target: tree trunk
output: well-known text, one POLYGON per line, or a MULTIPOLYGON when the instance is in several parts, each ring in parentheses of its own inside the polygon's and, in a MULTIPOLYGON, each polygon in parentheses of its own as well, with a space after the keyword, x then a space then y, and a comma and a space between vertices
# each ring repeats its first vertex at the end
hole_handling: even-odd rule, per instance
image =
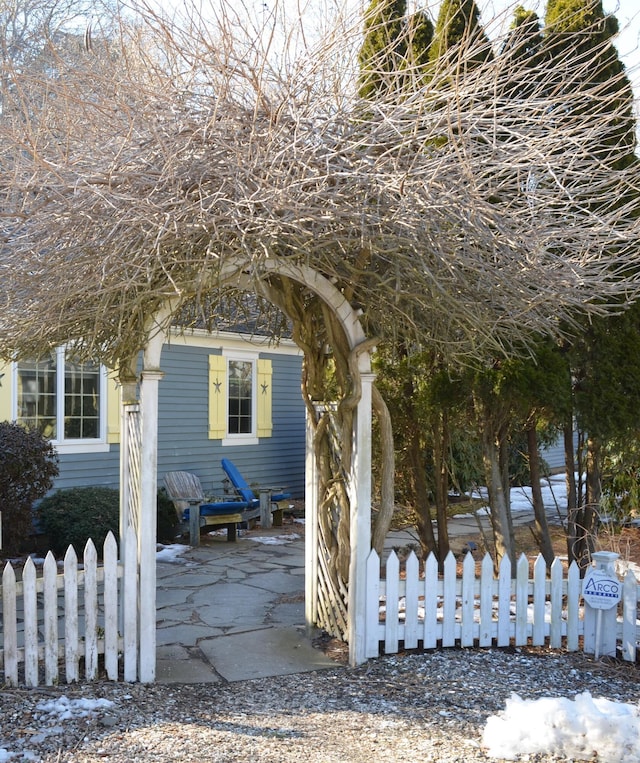
POLYGON ((547 518, 542 497, 540 462, 535 421, 527 427, 527 442, 529 465, 532 493, 532 499, 535 521, 535 535, 538 546, 549 569, 555 557, 551 540, 547 518))
POLYGON ((587 442, 587 454, 586 459, 587 463, 586 482, 586 499, 582 515, 582 525, 579 549, 580 553, 578 564, 583 574, 591 563, 591 556, 595 547, 595 540, 601 496, 600 455, 600 444, 597 438, 588 437, 587 442))
POLYGON ((420 433, 413 430, 410 435, 408 454, 411 467, 411 480, 413 488, 415 509, 417 520, 417 528, 421 545, 423 559, 432 552, 437 555, 436 542, 431 519, 431 512, 428 489, 422 452, 420 433))
POLYGON ((385 401, 374 384, 372 390, 372 403, 380 425, 381 463, 380 478, 381 482, 380 489, 380 509, 377 515, 372 536, 372 546, 378 554, 382 553, 385 539, 393 516, 394 508, 394 488, 395 462, 394 441, 390 414, 385 401))
POLYGON ((574 442, 573 421, 569 419, 563 428, 565 468, 565 473, 567 497, 567 550, 569 563, 576 561, 576 545, 578 537, 578 517, 579 513, 577 497, 577 490, 575 474, 576 470, 574 442))
POLYGON ((497 442, 502 490, 502 495, 504 498, 508 537, 509 539, 509 547, 512 551, 511 560, 515 566, 515 532, 511 510, 510 491, 511 485, 509 463, 509 428, 505 423, 499 427, 496 440, 497 442))
POLYGON ((448 518, 447 514, 449 481, 448 476, 448 466, 447 462, 449 443, 449 435, 448 418, 445 410, 440 413, 436 413, 432 418, 434 477, 434 487, 436 510, 438 557, 442 565, 450 549, 450 544, 448 530, 448 518))
POLYGON ((482 438, 483 450, 483 459, 485 470, 491 510, 491 519, 495 548, 495 560, 496 570, 505 554, 511 561, 513 573, 515 571, 515 550, 512 544, 509 532, 509 521, 507 504, 505 497, 500 466, 499 447, 496 439, 492 434, 489 426, 485 426, 482 438))

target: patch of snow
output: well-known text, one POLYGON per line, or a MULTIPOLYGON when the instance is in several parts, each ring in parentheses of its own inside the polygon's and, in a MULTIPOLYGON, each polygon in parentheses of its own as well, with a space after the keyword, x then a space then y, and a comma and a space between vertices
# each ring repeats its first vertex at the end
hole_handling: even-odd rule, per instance
POLYGON ((181 544, 160 545, 160 543, 157 547, 156 558, 158 562, 172 563, 183 562, 178 557, 188 549, 188 546, 181 544))
POLYGON ((637 763, 640 759, 640 717, 638 705, 616 702, 603 698, 593 698, 589 692, 576 695, 573 700, 565 697, 531 700, 523 699, 515 693, 506 702, 505 710, 498 715, 490 716, 485 725, 483 736, 483 744, 490 756, 508 760, 520 760, 523 755, 535 754, 554 755, 573 760, 591 760, 596 758, 601 763, 637 763))
POLYGON ((300 535, 294 533, 289 535, 269 536, 251 536, 247 538, 250 540, 267 545, 280 545, 288 543, 301 537, 300 535))
POLYGON ((60 720, 64 720, 81 717, 86 717, 97 711, 113 707, 114 703, 112 701, 101 698, 97 699, 88 699, 84 698, 74 699, 70 699, 64 695, 55 699, 41 702, 36 705, 36 711, 50 716, 54 716, 60 720))

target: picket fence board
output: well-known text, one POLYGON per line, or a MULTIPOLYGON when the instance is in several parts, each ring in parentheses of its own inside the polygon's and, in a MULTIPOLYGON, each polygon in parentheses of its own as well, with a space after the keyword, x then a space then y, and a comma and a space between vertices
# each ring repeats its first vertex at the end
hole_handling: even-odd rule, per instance
POLYGON ((131 532, 126 537, 124 548, 124 572, 123 613, 124 635, 123 649, 124 669, 124 681, 131 682, 136 681, 138 668, 137 663, 137 651, 138 647, 137 634, 137 598, 138 594, 137 577, 137 542, 134 531, 131 527, 131 532))
POLYGON ((444 561, 444 579, 443 602, 443 618, 441 638, 443 647, 455 646, 456 638, 456 620, 455 616, 456 610, 456 559, 450 551, 444 561))
POLYGON ((117 543, 113 534, 108 534, 103 547, 104 569, 104 591, 103 595, 104 615, 104 641, 105 671, 109 680, 117 680, 118 676, 118 553, 117 543))
POLYGON ((622 654, 624 660, 635 662, 636 658, 637 643, 637 628, 636 624, 637 616, 638 586, 635 576, 629 569, 624 577, 623 588, 622 639, 622 654))
POLYGON ((79 640, 78 629, 79 625, 78 608, 78 565, 77 554, 71 545, 67 550, 64 559, 64 598, 65 604, 64 608, 65 626, 65 673, 67 682, 73 682, 79 680, 79 640))
POLYGON ((563 568, 560 559, 555 558, 551 565, 550 572, 550 636, 549 640, 551 648, 560 648, 562 645, 563 626, 562 617, 563 591, 562 592, 563 572, 563 568))
MULTIPOLYGON (((18 685, 19 667, 23 667, 25 684, 30 687, 38 686, 42 675, 47 686, 60 682, 60 664, 64 664, 64 680, 69 683, 79 680, 79 661, 84 657, 86 678, 92 680, 98 676, 99 655, 104 655, 107 678, 118 680, 119 651, 125 639, 120 636, 120 609, 119 580, 123 575, 123 569, 118 560, 118 545, 111 532, 104 543, 102 566, 98 566, 98 555, 92 540, 87 543, 83 556, 83 569, 79 571, 77 555, 72 547, 67 550, 63 563, 63 573, 59 573, 56 560, 51 552, 46 555, 41 576, 37 576, 35 564, 31 558, 26 559, 19 582, 10 563, 5 565, 2 575, 2 632, 3 640, 0 658, 6 685, 18 685), (104 620, 104 628, 100 624, 101 616, 104 620), (82 591, 82 608, 79 602, 82 591)), ((130 527, 127 536, 132 554, 130 559, 134 594, 136 589, 136 547, 134 530, 130 527)), ((136 610, 137 602, 129 585, 129 604, 123 602, 122 609, 131 625, 131 609, 136 610)), ((137 653, 137 635, 135 627, 126 634, 129 647, 137 653)))
POLYGON ((432 580, 438 574, 437 561, 432 553, 428 558, 425 564, 425 580, 423 584, 425 605, 424 624, 424 639, 423 643, 425 648, 435 648, 437 644, 438 634, 436 626, 437 604, 438 593, 435 587, 427 585, 427 581, 432 580))
POLYGON ((473 558, 467 554, 463 563, 463 571, 461 595, 461 608, 462 624, 460 636, 461 646, 472 646, 474 639, 474 630, 473 625, 475 593, 475 564, 473 558))
MULTIPOLYGON (((509 645, 511 637, 511 616, 510 612, 511 592, 511 566, 507 557, 503 557, 499 566, 498 591, 498 623, 497 646, 504 647, 509 645)), ((492 591, 493 589, 493 580, 492 582, 492 591)))
POLYGON ((50 550, 46 555, 43 568, 44 610, 44 621, 43 625, 45 681, 46 685, 52 685, 58 682, 58 602, 57 579, 58 572, 55 558, 50 550))
POLYGON ((4 647, 4 659, 5 681, 11 685, 17 684, 18 678, 17 606, 16 585, 15 573, 11 565, 6 565, 3 571, 2 584, 4 647))
POLYGON ((406 603, 405 626, 405 648, 409 649, 418 647, 418 615, 419 597, 418 593, 419 575, 419 568, 417 556, 414 554, 406 560, 406 580, 405 595, 406 603))
MULTIPOLYGON (((380 558, 374 550, 367 561, 366 651, 368 657, 378 656, 381 644, 385 653, 397 652, 402 641, 405 648, 415 648, 421 639, 423 648, 430 649, 438 646, 472 646, 543 645, 577 651, 581 635, 585 640, 584 650, 592 649, 596 642, 595 618, 582 616, 581 581, 578 566, 572 562, 565 576, 561 560, 554 559, 549 575, 542 555, 535 558, 531 579, 529 560, 523 555, 517 560, 515 580, 511 578, 511 564, 506 558, 501 561, 496 579, 492 559, 486 554, 480 563, 480 574, 476 576, 476 563, 470 553, 463 558, 461 578, 456 576, 456 561, 451 553, 445 558, 441 576, 433 554, 424 563, 424 575, 420 577, 417 557, 412 551, 406 561, 403 575, 396 553, 392 552, 386 564, 386 575, 380 575, 380 558)), ((640 594, 638 582, 630 571, 624 580, 620 618, 613 609, 599 619, 606 625, 599 643, 608 649, 620 642, 623 659, 636 661, 638 637, 637 605, 640 594)))
POLYGON ((478 641, 480 647, 489 647, 492 642, 492 610, 493 598, 492 594, 493 574, 493 560, 487 555, 482 559, 481 570, 480 603, 480 625, 478 641))
POLYGON ((85 624, 84 632, 85 652, 85 676, 87 680, 95 680, 97 675, 98 663, 97 647, 98 609, 97 564, 97 554, 94 543, 89 538, 84 550, 85 583, 84 588, 84 602, 85 624))
POLYGON ((36 570, 33 560, 29 557, 24 565, 22 578, 23 590, 24 624, 24 658, 25 682, 28 687, 35 687, 39 684, 38 669, 38 626, 36 570))

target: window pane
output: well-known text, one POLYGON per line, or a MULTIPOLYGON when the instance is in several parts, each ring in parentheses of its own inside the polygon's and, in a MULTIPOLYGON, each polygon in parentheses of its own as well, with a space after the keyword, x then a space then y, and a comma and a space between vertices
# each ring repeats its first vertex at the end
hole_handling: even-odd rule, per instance
POLYGON ((229 388, 228 411, 228 434, 251 434, 252 430, 253 392, 253 363, 249 361, 243 361, 229 360, 228 368, 229 388))
POLYGON ((95 439, 99 437, 99 405, 100 373, 98 365, 92 362, 83 363, 75 361, 71 358, 67 358, 65 365, 64 436, 69 439, 95 439))
POLYGON ((57 353, 53 352, 51 356, 39 361, 22 361, 18 364, 17 379, 17 418, 20 423, 36 428, 50 439, 59 439, 61 430, 65 439, 98 439, 100 435, 100 366, 93 362, 85 363, 67 357, 64 369, 57 367, 57 353), (64 422, 58 422, 58 392, 63 394, 63 408, 64 422))
POLYGON ((54 352, 50 356, 39 361, 21 361, 18 366, 17 379, 17 421, 26 426, 36 428, 45 436, 51 439, 55 439, 57 435, 56 418, 56 356, 54 352))

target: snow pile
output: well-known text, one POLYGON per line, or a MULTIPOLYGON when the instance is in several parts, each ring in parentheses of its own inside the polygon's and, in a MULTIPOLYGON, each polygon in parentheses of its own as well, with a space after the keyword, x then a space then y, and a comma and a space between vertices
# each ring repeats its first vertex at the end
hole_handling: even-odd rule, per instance
MULTIPOLYGON (((542 478, 540 484, 543 503, 550 517, 559 512, 563 517, 566 512, 566 485, 564 473, 542 478)), ((510 489, 510 504, 512 513, 522 513, 533 512, 533 502, 531 486, 520 486, 510 489)), ((488 488, 480 486, 471 491, 471 497, 488 501, 488 488)), ((478 509, 475 513, 479 516, 490 516, 489 506, 478 509)), ((470 516, 462 514, 456 516, 461 518, 470 516)))
POLYGON ((286 535, 270 536, 249 536, 249 540, 267 545, 279 545, 286 544, 301 537, 301 536, 295 533, 286 535))
POLYGON ((182 561, 178 557, 188 549, 188 547, 182 544, 175 544, 165 545, 157 544, 156 560, 159 562, 172 563, 178 563, 182 561))
POLYGON ((57 699, 41 702, 36 706, 36 710, 46 715, 54 716, 59 720, 66 720, 81 717, 88 717, 91 713, 104 709, 113 707, 114 703, 112 701, 104 699, 88 699, 84 698, 74 699, 70 699, 63 695, 57 699))
POLYGON ((596 757, 599 763, 638 763, 640 759, 640 713, 637 705, 616 702, 603 698, 593 698, 589 692, 576 695, 574 700, 566 698, 543 698, 536 700, 524 700, 514 693, 506 702, 505 711, 496 716, 488 717, 483 734, 483 744, 490 756, 510 760, 518 760, 522 754, 551 754, 575 760, 590 760, 596 757))

